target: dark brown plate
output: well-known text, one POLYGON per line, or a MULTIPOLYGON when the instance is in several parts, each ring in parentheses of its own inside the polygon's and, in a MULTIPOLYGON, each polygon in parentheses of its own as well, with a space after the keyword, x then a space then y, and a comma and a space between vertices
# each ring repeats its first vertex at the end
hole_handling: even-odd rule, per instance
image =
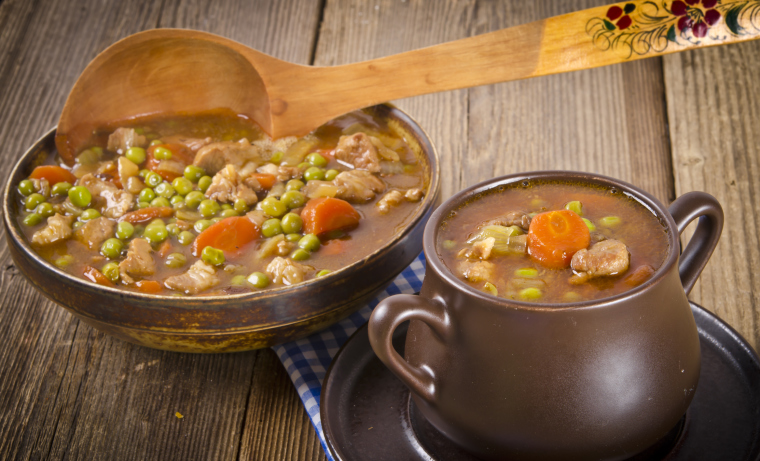
MULTIPOLYGON (((344 345, 335 357, 325 377, 320 404, 321 421, 328 447, 334 458, 341 461, 454 460, 475 460, 472 456, 464 452, 439 433, 419 414, 409 398, 409 391, 376 357, 370 346, 365 323, 344 345)), ((728 325, 693 302, 691 307, 699 330, 702 366, 697 392, 685 416, 664 439, 646 452, 636 456, 633 460, 715 460, 760 461, 760 359, 748 344, 728 325)), ((403 354, 406 326, 401 326, 394 335, 394 346, 403 354)))

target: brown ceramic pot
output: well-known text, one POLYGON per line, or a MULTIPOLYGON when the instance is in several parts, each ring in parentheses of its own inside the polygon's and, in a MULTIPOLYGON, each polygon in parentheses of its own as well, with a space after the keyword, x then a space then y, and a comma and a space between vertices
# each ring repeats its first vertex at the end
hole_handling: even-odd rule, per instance
POLYGON ((398 230, 391 240, 364 257, 329 275, 291 286, 225 296, 204 296, 182 297, 151 295, 100 286, 62 271, 36 254, 26 240, 16 219, 18 206, 16 185, 55 150, 54 139, 55 131, 51 130, 20 158, 6 184, 3 207, 6 236, 10 253, 17 267, 39 291, 89 325, 124 340, 149 347, 184 352, 230 352, 266 347, 299 338, 331 325, 363 305, 397 276, 421 251, 423 228, 437 201, 439 186, 439 170, 437 154, 427 135, 411 117, 393 106, 385 104, 367 108, 381 118, 395 122, 420 158, 425 168, 425 197, 404 228, 398 230))
POLYGON ((441 432, 473 454, 486 459, 567 460, 621 460, 643 451, 668 433, 683 416, 695 392, 700 370, 700 349, 697 329, 686 297, 717 244, 723 226, 723 211, 713 196, 698 192, 687 193, 667 208, 648 193, 620 181, 592 174, 565 172, 534 172, 501 177, 481 183, 452 197, 434 212, 426 227, 423 244, 428 266, 420 296, 392 295, 378 305, 369 321, 369 337, 375 353, 412 391, 413 400, 427 419, 441 432), (668 230, 669 254, 651 279, 633 290, 604 299, 560 305, 520 302, 499 298, 471 288, 452 274, 435 253, 437 235, 441 221, 452 209, 486 190, 515 182, 549 180, 583 182, 615 188, 636 198, 659 217, 668 230), (391 347, 392 330, 411 319, 406 342, 406 361, 391 347), (679 258, 679 234, 696 217, 700 217, 698 229, 679 258))

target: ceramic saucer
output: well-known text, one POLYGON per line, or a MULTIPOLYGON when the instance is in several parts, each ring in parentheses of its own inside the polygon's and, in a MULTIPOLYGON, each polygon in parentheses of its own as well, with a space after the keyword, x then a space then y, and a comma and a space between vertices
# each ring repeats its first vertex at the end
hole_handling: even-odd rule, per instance
MULTIPOLYGON (((473 456, 463 451, 443 436, 421 416, 409 397, 409 391, 376 357, 370 346, 365 324, 348 340, 335 357, 325 379, 321 397, 321 420, 328 446, 333 457, 338 461, 461 460, 476 460, 473 456)), ((713 460, 760 461, 760 360, 748 344, 728 325, 693 302, 691 306, 698 327, 701 347, 701 373, 697 391, 686 415, 668 435, 646 452, 636 456, 633 460, 713 460)), ((394 346, 403 354, 406 326, 402 325, 393 336, 394 346)))

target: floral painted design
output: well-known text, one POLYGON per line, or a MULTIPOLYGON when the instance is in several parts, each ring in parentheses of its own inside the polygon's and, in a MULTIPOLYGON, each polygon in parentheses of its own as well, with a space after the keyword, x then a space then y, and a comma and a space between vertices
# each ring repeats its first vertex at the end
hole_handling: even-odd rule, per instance
POLYGON ((660 2, 650 1, 612 5, 607 10, 605 17, 595 17, 587 22, 586 31, 592 38, 594 44, 601 50, 622 49, 628 52, 628 56, 646 54, 650 52, 660 53, 665 51, 671 43, 683 46, 700 44, 704 39, 718 42, 728 39, 728 34, 735 36, 748 36, 760 34, 760 0, 666 0, 660 2))

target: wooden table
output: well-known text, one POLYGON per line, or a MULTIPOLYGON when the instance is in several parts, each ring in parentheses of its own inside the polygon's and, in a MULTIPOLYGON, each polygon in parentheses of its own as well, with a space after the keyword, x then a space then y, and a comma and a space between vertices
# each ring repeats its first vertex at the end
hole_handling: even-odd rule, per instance
MULTIPOLYGON (((759 41, 574 73, 445 93, 398 101, 430 134, 442 157, 442 197, 495 175, 538 169, 586 170, 619 178, 647 190, 666 203, 689 190, 702 190, 717 196, 728 216, 721 242, 691 296, 737 329, 757 349, 760 341, 760 45, 759 41)), ((43 297, 20 275, 10 258, 3 238, 0 244, 0 459, 17 459, 306 460, 326 458, 288 376, 271 350, 224 355, 187 355, 147 349, 116 340, 88 327, 43 297)), ((25 149, 56 123, 68 91, 89 60, 113 42, 134 32, 157 27, 191 28, 220 34, 285 60, 303 64, 330 65, 359 61, 461 38, 605 3, 607 1, 506 0, 502 1, 332 0, 233 1, 165 0, 0 0, 0 176, 5 175, 25 149)))

